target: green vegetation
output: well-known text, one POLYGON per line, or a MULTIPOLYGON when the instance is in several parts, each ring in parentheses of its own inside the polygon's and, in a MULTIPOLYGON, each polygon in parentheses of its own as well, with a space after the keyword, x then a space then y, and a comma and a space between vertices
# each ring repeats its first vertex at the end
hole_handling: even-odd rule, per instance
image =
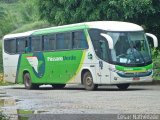
POLYGON ((33 23, 39 21, 39 15, 37 3, 37 0, 6 0, 10 2, 2 2, 5 0, 1 0, 0 3, 0 33, 0 37, 3 37, 4 35, 9 33, 15 30, 20 28, 26 24, 33 23))
POLYGON ((35 21, 35 22, 27 24, 26 24, 23 26, 11 32, 12 33, 26 32, 27 31, 34 30, 42 28, 50 27, 53 26, 48 23, 49 22, 43 21, 35 21))
POLYGON ((148 32, 150 32, 156 35, 160 40, 160 19, 160 4, 158 4, 160 0, 80 0, 46 0, 48 1, 37 0, 40 2, 38 2, 41 20, 42 19, 48 20, 51 23, 58 25, 74 23, 87 21, 104 20, 128 21, 131 22, 136 23, 143 26, 146 30, 148 32))
POLYGON ((0 73, 2 73, 3 67, 2 52, 2 44, 0 39, 0 73))
POLYGON ((154 60, 154 75, 153 76, 154 80, 160 80, 160 60, 159 62, 160 58, 160 54, 158 57, 154 58, 153 62, 154 60))
MULTIPOLYGON (((13 83, 5 82, 4 81, 0 81, 0 86, 4 86, 13 85, 13 83)), ((0 118, 0 120, 1 120, 1 119, 0 118)))
POLYGON ((0 120, 9 120, 9 118, 0 111, 0 120))

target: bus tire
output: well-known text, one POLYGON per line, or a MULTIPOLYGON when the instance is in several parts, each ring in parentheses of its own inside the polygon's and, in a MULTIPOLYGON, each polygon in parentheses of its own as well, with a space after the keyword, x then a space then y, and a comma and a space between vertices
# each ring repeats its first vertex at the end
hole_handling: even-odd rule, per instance
POLYGON ((52 87, 55 89, 63 89, 64 88, 66 84, 52 84, 52 87))
POLYGON ((23 77, 24 79, 24 84, 26 89, 38 89, 39 87, 39 85, 35 84, 32 83, 31 78, 29 73, 25 73, 23 77))
POLYGON ((90 72, 88 71, 84 73, 83 78, 83 83, 86 90, 91 90, 89 91, 97 89, 98 85, 93 83, 93 78, 90 72))
POLYGON ((129 83, 124 83, 126 84, 117 84, 117 86, 119 89, 120 90, 127 90, 130 85, 129 83))

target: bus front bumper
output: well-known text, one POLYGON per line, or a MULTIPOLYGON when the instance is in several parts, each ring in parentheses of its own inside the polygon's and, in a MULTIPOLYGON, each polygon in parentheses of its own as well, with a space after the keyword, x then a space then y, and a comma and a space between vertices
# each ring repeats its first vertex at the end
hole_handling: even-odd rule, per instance
POLYGON ((120 76, 115 72, 114 71, 111 75, 111 79, 110 83, 112 84, 116 84, 129 83, 135 83, 148 82, 152 82, 153 78, 152 80, 152 71, 151 74, 146 75, 148 76, 141 76, 143 77, 139 76, 129 77, 124 77, 120 76))

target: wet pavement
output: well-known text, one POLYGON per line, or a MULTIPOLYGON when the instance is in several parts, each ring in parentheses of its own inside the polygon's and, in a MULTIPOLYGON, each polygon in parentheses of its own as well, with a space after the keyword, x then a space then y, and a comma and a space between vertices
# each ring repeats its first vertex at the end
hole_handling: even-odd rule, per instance
POLYGON ((26 90, 23 85, 14 85, 10 86, 4 86, 0 87, 0 111, 9 116, 11 120, 28 120, 31 116, 29 115, 34 115, 41 114, 39 115, 54 114, 124 114, 128 113, 135 114, 160 114, 160 85, 136 85, 130 86, 127 91, 120 91, 114 86, 101 86, 98 90, 94 91, 88 91, 84 90, 83 86, 75 85, 69 85, 65 88, 60 90, 55 90, 50 86, 43 86, 39 88, 41 89, 35 90, 26 90))

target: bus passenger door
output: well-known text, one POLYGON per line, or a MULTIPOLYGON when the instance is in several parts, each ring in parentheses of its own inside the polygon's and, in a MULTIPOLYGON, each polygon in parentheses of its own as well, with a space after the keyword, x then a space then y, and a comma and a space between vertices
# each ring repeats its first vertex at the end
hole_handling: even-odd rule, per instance
POLYGON ((109 64, 107 62, 109 59, 108 51, 109 51, 107 42, 105 42, 107 41, 103 39, 99 41, 100 43, 99 42, 100 46, 100 47, 99 51, 100 49, 100 54, 99 55, 101 59, 99 61, 99 67, 101 84, 105 84, 110 83, 110 77, 109 64))
POLYGON ((110 77, 109 64, 108 64, 105 62, 101 60, 99 60, 99 73, 101 84, 106 84, 110 83, 110 77))

